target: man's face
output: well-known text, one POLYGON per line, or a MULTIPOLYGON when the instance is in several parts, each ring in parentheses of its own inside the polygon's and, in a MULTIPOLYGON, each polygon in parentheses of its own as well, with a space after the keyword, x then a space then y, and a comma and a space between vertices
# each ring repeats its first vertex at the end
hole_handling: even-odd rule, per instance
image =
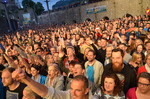
POLYGON ((95 59, 96 56, 92 53, 94 52, 88 52, 87 57, 88 61, 91 62, 95 59))
POLYGON ((2 74, 2 82, 4 86, 10 86, 13 82, 12 76, 10 72, 7 70, 5 71, 3 71, 2 74))
POLYGON ((86 38, 85 43, 88 45, 90 45, 90 41, 91 39, 90 38, 86 38))
POLYGON ((124 45, 119 45, 118 47, 124 51, 125 53, 126 51, 126 46, 124 45))
POLYGON ((101 41, 101 46, 102 48, 106 47, 107 43, 107 41, 103 39, 101 41))
POLYGON ((121 52, 112 52, 112 56, 111 60, 112 58, 112 62, 113 70, 116 72, 120 72, 122 69, 123 61, 123 57, 121 56, 121 52))
POLYGON ((70 91, 72 98, 73 99, 85 99, 85 95, 86 96, 88 92, 88 88, 85 88, 84 83, 83 81, 72 80, 72 82, 70 86, 71 90, 70 91))
POLYGON ((75 53, 73 49, 71 48, 67 48, 67 55, 69 56, 74 54, 75 53))
POLYGON ((73 71, 74 77, 78 75, 83 75, 84 73, 84 69, 81 68, 81 66, 82 65, 76 64, 73 69, 73 71))

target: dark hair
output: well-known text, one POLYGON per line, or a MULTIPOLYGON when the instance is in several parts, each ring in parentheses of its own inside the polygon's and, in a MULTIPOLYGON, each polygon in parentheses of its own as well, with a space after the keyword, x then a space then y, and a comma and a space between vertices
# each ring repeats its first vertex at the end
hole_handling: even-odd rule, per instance
POLYGON ((107 73, 103 75, 102 80, 103 91, 105 91, 104 84, 105 78, 110 78, 114 79, 115 85, 113 92, 113 94, 114 96, 119 95, 120 95, 122 88, 121 83, 118 77, 115 73, 111 72, 107 72, 107 73))
POLYGON ((40 71, 40 66, 33 64, 32 63, 31 69, 33 67, 34 68, 38 71, 40 71))
MULTIPOLYGON (((122 57, 124 57, 124 53, 122 49, 116 48, 117 49, 113 49, 112 52, 112 53, 115 52, 120 52, 122 57)), ((112 54, 111 55, 112 57, 112 54)))
POLYGON ((73 65, 73 66, 77 63, 75 61, 71 61, 69 64, 69 65, 73 65))
POLYGON ((128 46, 124 43, 119 43, 118 46, 123 45, 126 47, 128 46))
POLYGON ((94 54, 92 55, 96 55, 96 54, 94 50, 89 50, 88 53, 91 52, 94 54))
POLYGON ((141 72, 143 73, 140 73, 137 80, 139 81, 139 78, 144 78, 148 80, 150 83, 150 73, 146 72, 141 72))
POLYGON ((85 67, 83 63, 76 62, 74 66, 76 65, 80 65, 82 69, 85 69, 85 67))
POLYGON ((73 80, 80 81, 82 81, 84 84, 84 88, 88 88, 89 86, 88 80, 85 76, 81 75, 78 75, 74 77, 73 80))
POLYGON ((15 70, 15 68, 9 67, 7 68, 6 68, 2 71, 10 71, 8 72, 13 73, 15 70))
POLYGON ((149 42, 150 44, 150 41, 149 39, 146 43, 145 41, 145 47, 149 42))
POLYGON ((136 51, 138 47, 138 46, 142 46, 144 51, 145 49, 145 48, 143 44, 140 44, 136 46, 136 51))

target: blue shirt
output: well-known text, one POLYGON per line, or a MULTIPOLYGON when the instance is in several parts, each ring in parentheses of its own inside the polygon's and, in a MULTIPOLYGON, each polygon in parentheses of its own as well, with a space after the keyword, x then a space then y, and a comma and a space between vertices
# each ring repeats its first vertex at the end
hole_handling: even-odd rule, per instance
POLYGON ((87 74, 88 78, 91 82, 94 82, 94 67, 92 66, 88 66, 87 70, 87 74))

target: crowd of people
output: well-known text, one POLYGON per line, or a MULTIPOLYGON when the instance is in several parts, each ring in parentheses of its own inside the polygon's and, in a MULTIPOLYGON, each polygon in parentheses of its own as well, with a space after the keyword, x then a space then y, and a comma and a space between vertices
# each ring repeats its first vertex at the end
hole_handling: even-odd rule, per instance
POLYGON ((4 35, 0 38, 0 68, 1 72, 0 85, 0 99, 127 99, 149 99, 150 95, 150 17, 145 15, 134 16, 130 15, 127 15, 122 18, 119 18, 111 20, 104 19, 97 21, 92 22, 87 20, 81 23, 47 27, 48 26, 39 27, 32 29, 21 31, 14 34, 10 34, 4 35))

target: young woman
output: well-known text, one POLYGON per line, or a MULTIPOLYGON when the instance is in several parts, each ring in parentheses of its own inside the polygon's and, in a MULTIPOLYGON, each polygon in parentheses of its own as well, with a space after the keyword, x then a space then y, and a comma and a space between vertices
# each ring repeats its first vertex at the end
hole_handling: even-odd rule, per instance
POLYGON ((108 72, 110 73, 105 74, 102 79, 102 88, 98 89, 95 94, 95 97, 99 99, 125 99, 125 96, 122 90, 121 82, 120 81, 117 75, 114 73, 108 72))
POLYGON ((137 72, 138 68, 142 66, 143 66, 142 54, 137 52, 135 52, 132 54, 132 58, 129 62, 130 66, 134 68, 135 72, 137 72))
POLYGON ((142 73, 138 76, 138 87, 130 88, 127 93, 126 97, 128 98, 126 99, 149 99, 150 97, 150 73, 144 72, 142 73))
POLYGON ((34 65, 32 65, 31 68, 31 73, 32 77, 31 78, 37 82, 38 82, 44 85, 46 80, 46 76, 40 75, 40 66, 34 65))

